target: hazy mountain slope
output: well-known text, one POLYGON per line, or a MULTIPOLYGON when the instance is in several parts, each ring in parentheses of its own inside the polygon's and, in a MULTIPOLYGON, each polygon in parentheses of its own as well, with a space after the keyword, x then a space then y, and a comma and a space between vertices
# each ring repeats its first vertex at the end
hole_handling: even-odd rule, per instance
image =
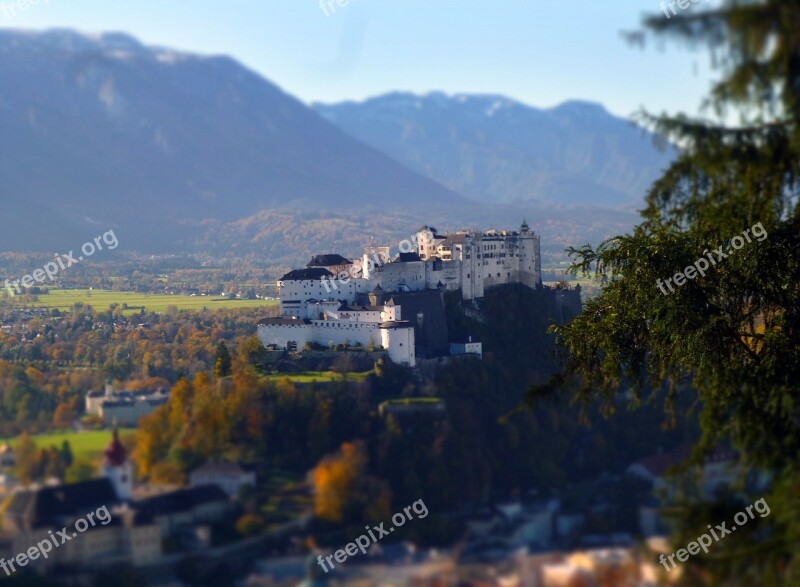
POLYGON ((651 136, 627 121, 611 115, 601 105, 584 102, 568 102, 549 110, 539 110, 500 96, 431 94, 420 96, 404 93, 392 93, 361 102, 346 102, 332 105, 314 104, 316 111, 345 131, 391 156, 411 168, 465 195, 487 202, 520 202, 538 200, 543 202, 617 205, 640 201, 649 185, 667 165, 671 155, 655 149, 651 136))
POLYGON ((462 197, 415 173, 337 129, 300 102, 229 58, 196 56, 145 46, 122 34, 87 36, 64 30, 35 33, 0 30, 0 208, 5 223, 0 235, 0 249, 68 250, 114 226, 122 246, 147 250, 168 250, 178 242, 187 243, 204 230, 205 223, 236 221, 270 208, 301 204, 311 209, 360 210, 395 208, 432 202, 462 203, 462 197))

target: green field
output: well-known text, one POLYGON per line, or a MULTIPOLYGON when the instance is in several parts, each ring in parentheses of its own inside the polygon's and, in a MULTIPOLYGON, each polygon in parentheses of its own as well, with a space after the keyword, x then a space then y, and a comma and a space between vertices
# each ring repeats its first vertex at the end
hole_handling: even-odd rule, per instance
POLYGON ((58 309, 64 311, 70 310, 74 304, 79 302, 93 307, 97 310, 105 310, 112 304, 127 304, 127 308, 122 310, 125 315, 129 315, 140 312, 143 307, 146 312, 165 312, 170 306, 183 310, 224 309, 271 307, 278 305, 278 301, 261 299, 251 300, 240 300, 221 297, 150 294, 97 290, 67 290, 53 289, 47 294, 37 296, 39 300, 31 305, 58 309))
MULTIPOLYGON (((276 381, 286 378, 295 383, 301 383, 305 384, 312 383, 325 383, 337 381, 342 381, 346 378, 342 374, 330 371, 308 371, 300 373, 277 373, 269 375, 269 379, 276 381)), ((347 373, 347 381, 363 382, 373 371, 366 372, 353 372, 347 373)))
MULTIPOLYGON (((60 449, 64 440, 68 440, 75 458, 87 458, 93 460, 98 460, 111 441, 112 433, 108 429, 99 431, 73 432, 36 435, 33 438, 38 448, 48 448, 53 445, 60 449)), ((134 433, 136 429, 120 429, 120 434, 123 438, 126 434, 134 433)), ((0 444, 7 442, 13 447, 18 439, 12 439, 0 440, 0 444)))

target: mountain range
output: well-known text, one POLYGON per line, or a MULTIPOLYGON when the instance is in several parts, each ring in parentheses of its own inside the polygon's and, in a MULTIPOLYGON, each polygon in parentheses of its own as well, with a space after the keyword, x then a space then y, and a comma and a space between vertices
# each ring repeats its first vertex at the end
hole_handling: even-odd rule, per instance
POLYGON ((405 93, 393 93, 360 102, 347 102, 331 105, 313 104, 317 111, 344 131, 387 154, 408 167, 470 198, 490 203, 522 203, 529 202, 615 206, 639 202, 649 186, 667 165, 674 152, 651 147, 652 137, 629 121, 611 115, 601 104, 571 100, 551 109, 538 109, 498 95, 448 95, 434 92, 424 96, 405 93))
POLYGON ((276 263, 293 263, 312 254, 334 250, 353 255, 369 236, 379 243, 406 237, 421 224, 437 222, 442 228, 516 226, 525 216, 552 246, 600 238, 625 229, 635 218, 631 211, 670 156, 652 148, 647 135, 597 105, 571 102, 544 112, 501 97, 391 94, 359 103, 308 106, 229 57, 197 55, 146 45, 123 33, 87 35, 68 30, 36 32, 0 30, 0 206, 5 223, 0 235, 0 250, 66 251, 113 227, 123 249, 145 253, 202 252, 267 257, 276 263))

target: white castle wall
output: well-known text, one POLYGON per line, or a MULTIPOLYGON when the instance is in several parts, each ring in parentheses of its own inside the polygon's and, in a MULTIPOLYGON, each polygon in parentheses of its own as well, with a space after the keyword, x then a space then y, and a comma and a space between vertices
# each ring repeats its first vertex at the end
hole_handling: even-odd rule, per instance
POLYGON ((396 262, 388 263, 376 269, 372 274, 376 280, 385 291, 401 291, 403 286, 407 286, 410 290, 415 291, 421 290, 426 288, 426 263, 421 261, 401 263, 396 262))
POLYGON ((258 336, 264 345, 275 345, 280 349, 286 349, 290 342, 295 343, 298 350, 302 350, 307 343, 313 342, 326 347, 341 344, 353 345, 359 342, 365 349, 371 345, 384 347, 389 353, 390 358, 397 363, 413 366, 415 362, 414 335, 413 328, 380 329, 380 323, 327 320, 317 320, 307 324, 298 319, 298 324, 259 324, 257 330, 258 336))
POLYGON ((382 345, 388 352, 391 359, 396 363, 407 364, 413 367, 415 364, 415 348, 414 327, 403 327, 399 328, 381 328, 382 341, 382 345))
POLYGON ((443 284, 447 290, 459 290, 463 282, 462 275, 462 261, 451 261, 453 262, 431 263, 425 263, 426 271, 426 287, 429 289, 436 289, 439 283, 443 284))

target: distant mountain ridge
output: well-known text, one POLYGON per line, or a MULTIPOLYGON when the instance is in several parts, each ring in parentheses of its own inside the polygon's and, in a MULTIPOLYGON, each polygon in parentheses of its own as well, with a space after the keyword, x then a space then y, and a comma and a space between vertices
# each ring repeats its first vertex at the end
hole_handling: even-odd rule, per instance
POLYGON ((647 189, 674 156, 674 151, 661 152, 653 143, 653 136, 628 121, 612 115, 600 104, 571 100, 551 109, 538 109, 499 95, 449 95, 439 92, 422 95, 397 92, 358 102, 312 105, 320 114, 346 132, 389 155, 410 168, 462 194, 484 202, 518 203, 536 201, 547 203, 616 206, 641 202, 647 189))
POLYGON ((237 221, 264 210, 294 205, 314 209, 382 210, 436 202, 446 205, 467 203, 463 197, 412 171, 333 126, 296 99, 229 57, 205 57, 144 45, 124 34, 83 35, 66 29, 40 33, 0 30, 0 197, 6 222, 0 234, 0 250, 59 250, 79 244, 103 229, 117 227, 122 246, 160 252, 191 243, 209 224, 237 221))
POLYGON ((443 228, 516 228, 524 217, 543 238, 543 249, 559 255, 565 245, 597 240, 627 229, 635 220, 630 204, 623 212, 608 206, 631 200, 645 176, 654 175, 656 165, 644 160, 638 176, 624 156, 624 165, 609 165, 594 148, 561 153, 579 144, 583 127, 592 130, 583 141, 592 146, 605 126, 616 133, 622 123, 597 106, 563 105, 559 112, 541 111, 498 97, 393 94, 361 105, 318 107, 322 115, 229 57, 198 55, 146 45, 123 33, 86 35, 67 30, 32 32, 0 29, 0 193, 0 251, 67 252, 113 227, 121 245, 116 253, 208 253, 217 257, 254 256, 272 263, 296 264, 320 253, 356 254, 365 243, 388 244, 406 238, 424 222, 443 228), (624 170, 621 188, 608 187, 608 197, 596 186, 614 181, 613 170, 624 170), (366 136, 353 138, 342 122, 350 117, 366 136), (586 170, 595 168, 612 177, 597 183, 586 170), (561 191, 571 181, 587 188, 561 191), (549 162, 549 158, 571 161, 569 166, 549 162), (572 141, 558 143, 559 136, 571 133, 572 141))

